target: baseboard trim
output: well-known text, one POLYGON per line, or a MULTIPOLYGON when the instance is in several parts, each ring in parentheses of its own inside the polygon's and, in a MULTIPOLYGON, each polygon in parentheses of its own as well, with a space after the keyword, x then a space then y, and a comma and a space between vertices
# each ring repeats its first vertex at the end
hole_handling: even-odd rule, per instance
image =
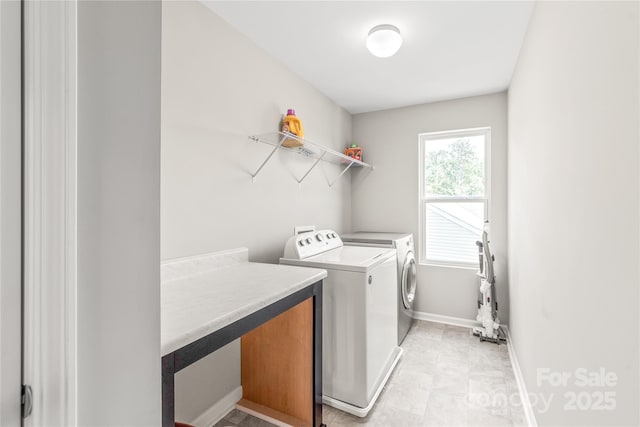
POLYGON ((218 401, 194 420, 190 423, 196 427, 211 427, 224 418, 229 412, 235 408, 236 403, 242 399, 242 386, 239 386, 231 392, 218 401))
POLYGON ((471 328, 481 326, 480 322, 474 320, 442 315, 424 312, 414 311, 413 318, 419 320, 428 321, 445 324, 462 327, 471 328))
POLYGON ((537 427, 537 422, 533 408, 531 403, 522 372, 519 365, 509 328, 503 325, 502 326, 506 333, 507 337, 507 343, 509 356, 521 399, 523 411, 524 413, 526 422, 529 427, 537 427))

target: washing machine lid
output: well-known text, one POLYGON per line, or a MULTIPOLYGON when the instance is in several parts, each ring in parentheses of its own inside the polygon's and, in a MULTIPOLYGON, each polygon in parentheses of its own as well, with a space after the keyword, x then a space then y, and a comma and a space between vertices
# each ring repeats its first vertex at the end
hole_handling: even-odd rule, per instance
POLYGON ((403 239, 412 236, 412 233, 375 232, 356 232, 341 235, 342 241, 345 242, 356 243, 377 244, 393 246, 396 240, 403 239))
POLYGON ((366 272, 388 260, 396 257, 396 253, 395 249, 375 247, 343 246, 317 255, 302 259, 281 258, 279 263, 283 264, 312 267, 333 270, 361 272, 366 272))

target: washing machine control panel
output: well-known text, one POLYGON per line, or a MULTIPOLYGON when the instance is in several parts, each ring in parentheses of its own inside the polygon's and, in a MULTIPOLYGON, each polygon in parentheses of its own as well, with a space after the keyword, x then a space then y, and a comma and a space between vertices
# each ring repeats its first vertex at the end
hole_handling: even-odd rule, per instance
POLYGON ((285 246, 284 258, 299 259, 304 259, 334 249, 344 246, 341 239, 335 231, 326 229, 324 230, 317 230, 309 231, 297 234, 290 238, 285 246))

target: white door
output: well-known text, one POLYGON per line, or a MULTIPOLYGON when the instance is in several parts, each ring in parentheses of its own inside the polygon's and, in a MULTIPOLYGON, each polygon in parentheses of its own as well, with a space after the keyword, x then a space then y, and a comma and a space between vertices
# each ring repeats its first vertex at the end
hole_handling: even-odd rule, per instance
POLYGON ((21 281, 22 250, 21 225, 22 221, 21 192, 22 139, 21 132, 21 2, 17 0, 0 2, 0 355, 0 426, 21 426, 21 281))

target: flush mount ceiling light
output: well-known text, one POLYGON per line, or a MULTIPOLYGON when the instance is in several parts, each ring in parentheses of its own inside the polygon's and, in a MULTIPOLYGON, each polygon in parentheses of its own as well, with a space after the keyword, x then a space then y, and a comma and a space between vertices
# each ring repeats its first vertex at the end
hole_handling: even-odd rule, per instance
POLYGON ((370 30, 367 40, 366 45, 371 54, 377 57, 386 58, 394 55, 400 48, 402 44, 402 38, 399 29, 392 25, 378 25, 370 30))

